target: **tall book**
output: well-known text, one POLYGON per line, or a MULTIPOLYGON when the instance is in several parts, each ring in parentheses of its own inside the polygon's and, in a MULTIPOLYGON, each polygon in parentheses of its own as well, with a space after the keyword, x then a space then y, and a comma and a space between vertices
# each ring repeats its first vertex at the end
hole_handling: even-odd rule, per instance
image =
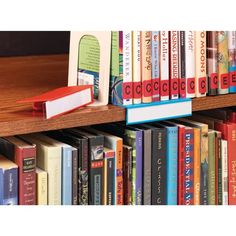
POLYGON ((169 70, 170 76, 169 74, 170 80, 170 99, 178 99, 179 97, 179 48, 179 32, 177 31, 170 31, 169 34, 169 43, 170 55, 169 53, 170 59, 170 66, 169 70))
POLYGON ((36 170, 36 204, 39 205, 47 205, 48 203, 48 176, 47 172, 37 167, 36 170))
POLYGON ((142 90, 142 103, 148 103, 152 102, 152 52, 152 32, 150 31, 142 31, 141 34, 141 70, 142 90))
POLYGON ((158 31, 152 31, 152 70, 152 101, 155 102, 160 100, 160 66, 159 68, 160 62, 160 32, 158 31))
POLYGON ((160 31, 160 91, 161 101, 169 100, 169 42, 168 31, 160 31))
POLYGON ((35 145, 31 144, 20 139, 15 137, 6 137, 4 138, 0 138, 0 152, 5 156, 12 161, 16 163, 19 168, 19 175, 18 179, 19 183, 18 188, 19 186, 19 205, 35 205, 36 201, 36 176, 35 172, 36 164, 36 149, 35 145))
POLYGON ((42 169, 48 173, 48 205, 61 205, 61 154, 61 147, 53 145, 50 144, 37 138, 37 134, 29 134, 25 135, 21 135, 20 137, 25 140, 33 144, 36 144, 36 153, 37 157, 36 161, 37 163, 37 167, 38 167, 42 169))
POLYGON ((18 166, 13 162, 4 157, 5 156, 0 155, 0 205, 17 205, 18 203, 18 166))
POLYGON ((142 93, 141 74, 141 32, 139 31, 133 31, 133 38, 132 36, 133 44, 133 51, 132 49, 133 55, 132 61, 133 65, 133 103, 136 104, 140 104, 142 101, 142 93))
POLYGON ((219 81, 218 86, 218 94, 227 94, 229 91, 229 83, 228 64, 229 60, 228 59, 228 32, 226 31, 217 31, 218 53, 218 77, 219 81))
POLYGON ((228 63, 229 69, 229 92, 232 93, 236 92, 236 31, 228 31, 228 63))
POLYGON ((217 55, 218 57, 217 50, 218 41, 217 38, 217 32, 215 31, 207 31, 207 49, 206 53, 207 55, 207 69, 208 87, 208 95, 215 95, 217 94, 218 84, 218 72, 217 55))
POLYGON ((222 139, 221 142, 221 151, 222 169, 222 205, 228 205, 228 144, 227 140, 222 139))
POLYGON ((207 74, 206 67, 206 31, 196 31, 195 34, 195 67, 196 65, 195 74, 195 91, 196 97, 199 97, 206 96, 207 87, 207 83, 206 72, 207 74))

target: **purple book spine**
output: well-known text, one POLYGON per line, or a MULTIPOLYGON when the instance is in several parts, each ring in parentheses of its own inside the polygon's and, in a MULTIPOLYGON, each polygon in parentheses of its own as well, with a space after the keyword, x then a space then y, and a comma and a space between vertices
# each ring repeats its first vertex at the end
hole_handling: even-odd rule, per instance
POLYGON ((143 132, 141 131, 136 131, 136 205, 142 205, 142 180, 143 172, 142 174, 143 156, 143 132))

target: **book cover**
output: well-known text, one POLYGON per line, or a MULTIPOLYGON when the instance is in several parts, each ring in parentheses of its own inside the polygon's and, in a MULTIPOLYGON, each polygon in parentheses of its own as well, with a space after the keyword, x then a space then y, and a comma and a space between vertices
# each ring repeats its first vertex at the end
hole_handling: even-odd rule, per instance
POLYGON ((152 32, 150 31, 141 31, 141 70, 142 90, 142 103, 148 103, 152 102, 152 32))
POLYGON ((133 31, 133 60, 132 58, 133 66, 133 103, 136 104, 140 104, 142 101, 142 93, 141 74, 141 31, 133 31))
POLYGON ((222 169, 222 205, 228 205, 228 144, 227 140, 222 139, 221 142, 221 151, 222 169))
POLYGON ((159 66, 160 62, 160 32, 158 31, 152 31, 152 70, 152 101, 155 102, 160 100, 160 70, 159 66))
POLYGON ((18 166, 13 162, 4 157, 5 156, 0 155, 0 205, 18 205, 18 166))
POLYGON ((228 32, 226 31, 217 31, 218 53, 217 61, 218 65, 218 81, 219 79, 218 88, 218 94, 227 94, 229 91, 229 86, 228 61, 229 63, 228 54, 228 32))
POLYGON ((218 72, 217 55, 218 57, 217 48, 218 43, 217 36, 217 32, 215 31, 208 31, 206 32, 207 38, 207 46, 206 50, 207 60, 207 68, 208 86, 208 95, 217 95, 218 83, 218 72))
POLYGON ((0 152, 5 156, 12 161, 16 163, 19 168, 19 175, 18 179, 19 183, 18 188, 19 186, 19 205, 35 205, 36 201, 36 176, 35 172, 36 164, 36 149, 35 145, 32 145, 18 138, 11 136, 13 137, 0 138, 0 152))
POLYGON ((48 179, 47 172, 37 167, 36 170, 36 204, 39 205, 47 205, 48 203, 48 197, 47 199, 48 191, 48 179))
POLYGON ((168 31, 160 31, 160 89, 161 101, 169 100, 169 42, 168 31))
POLYGON ((179 97, 179 53, 178 49, 179 45, 179 32, 177 31, 170 31, 169 34, 170 61, 169 75, 170 79, 170 99, 178 99, 179 97))
POLYGON ((206 96, 207 86, 207 80, 206 75, 207 71, 206 70, 206 31, 195 31, 195 89, 196 97, 199 97, 206 96))
POLYGON ((229 71, 229 92, 232 93, 236 92, 236 31, 228 31, 228 57, 229 63, 228 61, 229 71))

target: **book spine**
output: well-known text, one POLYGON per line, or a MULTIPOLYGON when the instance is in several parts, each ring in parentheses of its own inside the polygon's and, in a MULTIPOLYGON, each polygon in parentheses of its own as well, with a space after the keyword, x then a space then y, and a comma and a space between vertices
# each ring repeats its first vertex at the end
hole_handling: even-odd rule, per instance
POLYGON ((219 81, 218 86, 218 94, 227 94, 229 91, 229 83, 228 64, 228 36, 227 31, 219 31, 217 32, 218 46, 218 61, 217 59, 218 65, 218 77, 219 81))
POLYGON ((151 145, 152 133, 150 129, 149 130, 145 130, 143 133, 144 139, 144 147, 143 154, 144 152, 143 165, 143 204, 146 205, 151 205, 151 145))
POLYGON ((200 135, 200 129, 198 128, 194 128, 194 205, 200 205, 200 182, 201 164, 201 160, 200 147, 201 149, 200 142, 201 144, 200 135))
POLYGON ((220 132, 216 132, 216 139, 215 143, 216 147, 216 156, 215 160, 216 166, 216 200, 216 205, 222 205, 222 167, 221 150, 221 134, 220 132))
POLYGON ((152 53, 151 55, 152 49, 152 44, 151 46, 152 39, 152 35, 151 31, 142 31, 141 34, 141 70, 142 90, 142 103, 148 103, 152 102, 152 53))
POLYGON ((37 187, 37 195, 36 199, 37 205, 46 205, 48 204, 47 197, 48 192, 47 189, 48 188, 47 183, 48 185, 47 176, 47 172, 45 171, 41 171, 43 172, 36 173, 37 187))
POLYGON ((208 87, 208 95, 217 95, 218 84, 218 80, 217 55, 217 32, 215 31, 207 31, 207 52, 206 50, 207 56, 207 69, 208 87))
POLYGON ((195 70, 195 35, 194 31, 185 31, 185 60, 186 64, 185 68, 186 72, 186 97, 189 98, 194 98, 195 96, 195 75, 196 77, 195 70))
POLYGON ((35 173, 36 167, 36 149, 37 148, 33 147, 31 148, 27 148, 19 149, 21 148, 16 148, 16 163, 19 167, 19 205, 35 205, 36 203, 36 171, 35 173))
POLYGON ((122 170, 123 164, 123 140, 118 140, 116 146, 116 175, 114 176, 116 179, 116 204, 119 205, 123 205, 123 168, 122 170))
POLYGON ((209 131, 208 134, 208 151, 209 155, 208 157, 209 161, 208 170, 208 204, 211 205, 215 205, 216 201, 215 203, 215 132, 209 131))
POLYGON ((195 80, 196 90, 195 88, 196 96, 197 97, 201 97, 206 96, 207 87, 206 68, 206 31, 196 31, 195 34, 195 64, 196 62, 195 80))
POLYGON ((89 161, 89 151, 88 140, 86 139, 82 139, 80 143, 79 157, 78 172, 79 173, 78 180, 78 204, 81 205, 88 205, 89 203, 89 183, 88 179, 89 175, 88 165, 89 161))
POLYGON ((119 31, 119 80, 116 82, 119 84, 121 84, 119 91, 117 87, 117 97, 120 97, 120 99, 119 99, 121 104, 117 104, 119 105, 123 105, 123 101, 125 96, 124 90, 123 79, 123 34, 124 36, 123 31, 119 31))
POLYGON ((177 127, 173 127, 175 128, 168 128, 167 141, 167 205, 177 205, 177 163, 178 155, 177 157, 178 149, 178 132, 177 127))
POLYGON ((72 205, 72 151, 71 147, 63 147, 62 150, 62 205, 72 205))
POLYGON ((142 181, 143 175, 143 159, 142 161, 143 155, 143 132, 141 131, 136 131, 136 205, 142 205, 143 193, 143 179, 142 181))
POLYGON ((74 205, 78 205, 78 151, 77 149, 73 149, 72 152, 72 204, 74 205))
POLYGON ((142 92, 141 73, 141 62, 140 58, 141 52, 141 32, 139 31, 133 31, 133 61, 132 59, 133 65, 133 103, 136 104, 140 104, 142 100, 142 92))
POLYGON ((228 205, 228 148, 227 141, 222 139, 221 142, 221 151, 222 169, 222 205, 228 205))
POLYGON ((178 99, 179 97, 179 57, 178 53, 179 39, 178 31, 170 31, 169 34, 169 39, 170 45, 169 43, 170 49, 170 75, 169 73, 170 79, 170 99, 178 99))
POLYGON ((185 151, 184 170, 184 205, 193 205, 194 203, 194 161, 193 163, 194 155, 194 134, 193 129, 187 129, 189 130, 185 130, 185 151))
MULTIPOLYGON (((186 49, 185 49, 187 45, 186 44, 186 35, 185 31, 179 31, 179 97, 182 98, 186 98, 186 49)), ((188 61, 188 58, 187 59, 188 61)))
POLYGON ((200 179, 201 179, 200 186, 201 200, 200 198, 201 204, 202 205, 208 205, 208 129, 206 128, 202 128, 201 133, 201 175, 200 179))
POLYGON ((235 93, 236 91, 236 31, 229 31, 228 34, 228 56, 229 64, 228 62, 229 68, 229 92, 231 93, 235 93))
POLYGON ((159 57, 160 53, 160 38, 159 31, 152 31, 152 101, 155 102, 160 100, 160 72, 159 65, 160 61, 159 57))
POLYGON ((0 205, 17 205, 18 203, 18 172, 17 168, 11 168, 13 169, 8 169, 4 171, 0 169, 0 191, 0 205))
POLYGON ((133 103, 133 91, 132 72, 132 31, 124 31, 123 34, 123 105, 132 105, 133 103))
POLYGON ((169 44, 168 31, 161 31, 160 34, 160 89, 161 101, 169 100, 169 44))

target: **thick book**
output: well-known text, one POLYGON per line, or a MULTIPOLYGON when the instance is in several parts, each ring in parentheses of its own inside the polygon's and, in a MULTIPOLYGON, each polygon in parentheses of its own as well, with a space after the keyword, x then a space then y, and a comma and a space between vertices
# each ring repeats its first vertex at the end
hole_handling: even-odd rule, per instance
POLYGON ((4 157, 5 156, 0 155, 0 205, 18 205, 18 166, 13 162, 4 157))
POLYGON ((206 96, 207 86, 207 77, 206 59, 206 31, 195 31, 195 77, 195 91, 196 97, 201 97, 206 96))
POLYGON ((36 161, 37 163, 37 167, 41 168, 42 169, 48 173, 48 205, 61 205, 61 172, 61 159, 62 153, 61 147, 53 145, 50 144, 45 141, 43 141, 39 138, 37 138, 37 134, 28 134, 26 135, 21 135, 20 137, 25 140, 33 144, 36 144, 36 153, 37 157, 36 161))
POLYGON ((127 145, 123 145, 123 193, 124 205, 132 205, 132 147, 127 145))
POLYGON ((168 31, 160 31, 160 93, 161 101, 164 101, 169 100, 169 42, 168 31))
POLYGON ((218 52, 218 61, 217 59, 218 67, 218 81, 219 79, 218 88, 218 94, 228 94, 229 92, 229 84, 228 57, 228 32, 226 31, 217 31, 218 52))
POLYGON ((48 176, 47 172, 37 167, 36 170, 36 204, 39 205, 47 205, 48 203, 48 176))
POLYGON ((150 31, 141 31, 141 70, 142 90, 142 103, 148 103, 152 102, 152 53, 151 55, 152 49, 152 32, 150 31))
POLYGON ((222 139, 221 142, 221 153, 222 169, 222 205, 228 205, 228 144, 227 140, 222 139))
POLYGON ((35 172, 36 164, 36 149, 35 145, 31 144, 13 136, 11 137, 0 138, 0 152, 9 159, 17 164, 19 168, 19 175, 18 179, 19 183, 18 188, 19 186, 19 205, 35 205, 36 201, 36 176, 35 172))
POLYGON ((217 38, 217 32, 215 31, 208 31, 206 32, 207 38, 207 45, 206 50, 207 60, 207 68, 208 86, 208 95, 217 95, 218 83, 218 73, 217 55, 218 57, 217 50, 218 41, 217 38))
POLYGON ((93 90, 91 85, 82 85, 78 86, 71 86, 59 88, 33 97, 24 99, 17 102, 24 103, 33 103, 33 109, 38 112, 42 112, 45 118, 48 119, 68 112, 87 105, 93 103, 93 90))
POLYGON ((229 78, 229 92, 231 93, 235 93, 236 91, 236 31, 228 31, 228 54, 229 78))
POLYGON ((114 188, 115 190, 115 177, 114 179, 115 171, 115 151, 111 149, 107 149, 105 146, 103 156, 104 154, 104 192, 103 190, 104 196, 104 205, 115 205, 114 197, 115 193, 114 188))

